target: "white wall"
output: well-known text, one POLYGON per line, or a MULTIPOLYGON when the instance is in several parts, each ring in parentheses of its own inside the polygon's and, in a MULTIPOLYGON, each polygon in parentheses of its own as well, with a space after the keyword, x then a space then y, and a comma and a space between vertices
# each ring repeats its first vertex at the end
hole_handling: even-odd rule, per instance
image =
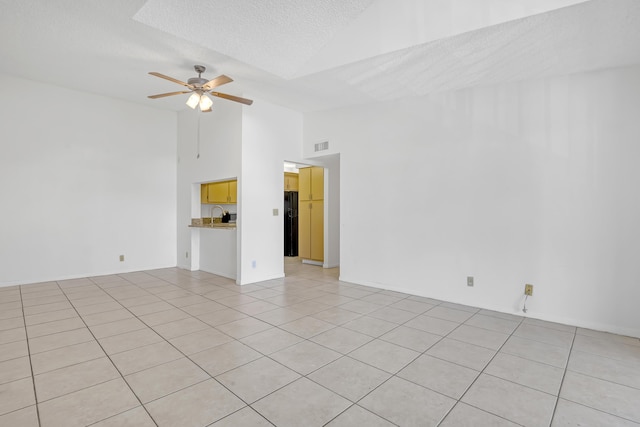
POLYGON ((0 74, 0 201, 2 205, 0 227, 0 285, 26 283, 174 266, 176 237, 175 228, 176 186, 175 182, 176 114, 126 102, 16 78, 0 74), (121 254, 125 255, 125 262, 118 261, 121 254))
POLYGON ((284 220, 283 213, 284 205, 283 194, 284 190, 283 165, 284 160, 299 161, 301 157, 302 137, 302 114, 258 100, 252 106, 243 108, 242 125, 242 177, 238 187, 239 208, 240 262, 240 283, 244 284, 267 280, 284 276, 284 220), (278 209, 278 216, 273 216, 273 209, 278 209))
POLYGON ((241 182, 241 164, 240 160, 242 136, 242 107, 236 103, 219 100, 215 102, 211 113, 207 113, 186 109, 178 113, 178 168, 177 177, 178 185, 177 218, 177 258, 179 267, 191 270, 199 270, 200 244, 199 233, 211 231, 188 227, 192 217, 200 217, 202 213, 202 206, 200 202, 200 183, 236 177, 241 182))
POLYGON ((519 312, 525 282, 534 284, 534 296, 528 300, 529 316, 636 336, 640 336, 639 286, 640 232, 640 200, 638 196, 640 143, 640 66, 452 92, 424 98, 305 114, 305 155, 312 155, 314 142, 330 140, 330 153, 341 153, 341 279, 506 312, 519 312), (467 276, 475 276, 475 287, 466 287, 467 276))
POLYGON ((325 166, 325 212, 324 235, 325 242, 324 249, 324 257, 323 268, 329 268, 338 267, 340 263, 340 155, 331 155, 323 158, 325 166))

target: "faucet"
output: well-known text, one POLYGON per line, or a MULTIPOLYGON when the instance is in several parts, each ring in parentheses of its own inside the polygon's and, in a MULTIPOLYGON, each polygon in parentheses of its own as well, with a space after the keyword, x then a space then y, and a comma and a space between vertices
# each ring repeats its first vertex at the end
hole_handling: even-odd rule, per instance
POLYGON ((213 212, 215 208, 219 208, 221 211, 221 218, 224 214, 224 209, 219 205, 215 205, 210 208, 211 223, 213 224, 213 212))

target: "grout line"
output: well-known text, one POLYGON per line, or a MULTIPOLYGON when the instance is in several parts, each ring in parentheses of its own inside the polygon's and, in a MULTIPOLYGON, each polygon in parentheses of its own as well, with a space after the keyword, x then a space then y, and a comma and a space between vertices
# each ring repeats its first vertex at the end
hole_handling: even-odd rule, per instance
MULTIPOLYGON (((574 404, 600 413, 605 414, 611 417, 627 421, 633 426, 637 425, 638 421, 627 417, 627 416, 620 415, 605 411, 604 410, 592 407, 580 402, 575 401, 570 399, 565 398, 563 399, 574 404)), ((555 410, 554 415, 555 417, 555 410)))
MULTIPOLYGON (((31 376, 32 384, 33 388, 36 411, 37 418, 39 426, 42 426, 40 418, 38 397, 36 387, 31 354, 28 331, 26 324, 26 321, 24 315, 24 306, 22 306, 23 316, 23 326, 25 330, 25 336, 27 347, 31 376)), ((20 300, 22 304, 22 286, 19 287, 20 293, 20 300)))
POLYGON ((568 368, 569 361, 573 350, 573 346, 575 342, 576 336, 575 331, 574 334, 567 358, 564 368, 560 385, 556 399, 556 401, 552 413, 551 422, 553 422, 556 412, 563 386, 568 368))
POLYGON ((256 410, 250 405, 248 405, 235 411, 217 420, 212 423, 207 425, 206 427, 212 427, 217 423, 247 408, 258 415, 259 416, 272 426, 277 427, 277 426, 270 421, 262 414, 256 410))

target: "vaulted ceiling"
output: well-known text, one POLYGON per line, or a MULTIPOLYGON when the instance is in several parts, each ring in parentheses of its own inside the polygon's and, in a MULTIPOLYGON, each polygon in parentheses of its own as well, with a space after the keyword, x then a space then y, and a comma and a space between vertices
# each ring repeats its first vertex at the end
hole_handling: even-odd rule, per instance
POLYGON ((329 109, 381 100, 418 96, 440 91, 601 69, 640 63, 640 1, 636 0, 287 0, 81 0, 0 0, 0 73, 173 110, 183 109, 186 96, 148 100, 147 95, 180 90, 180 86, 146 74, 151 70, 183 80, 195 76, 192 65, 201 64, 208 68, 202 77, 211 78, 224 73, 236 81, 219 88, 223 92, 264 100, 302 111, 329 109))

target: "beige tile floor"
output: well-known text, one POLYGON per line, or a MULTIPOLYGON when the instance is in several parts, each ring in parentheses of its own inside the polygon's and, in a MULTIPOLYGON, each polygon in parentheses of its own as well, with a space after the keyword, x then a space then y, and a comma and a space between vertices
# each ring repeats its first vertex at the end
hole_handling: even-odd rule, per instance
POLYGON ((0 288, 0 426, 265 426, 516 426, 640 426, 640 340, 337 281, 337 271, 301 264, 298 259, 286 259, 287 278, 239 287, 229 280, 202 272, 167 269, 0 288))

